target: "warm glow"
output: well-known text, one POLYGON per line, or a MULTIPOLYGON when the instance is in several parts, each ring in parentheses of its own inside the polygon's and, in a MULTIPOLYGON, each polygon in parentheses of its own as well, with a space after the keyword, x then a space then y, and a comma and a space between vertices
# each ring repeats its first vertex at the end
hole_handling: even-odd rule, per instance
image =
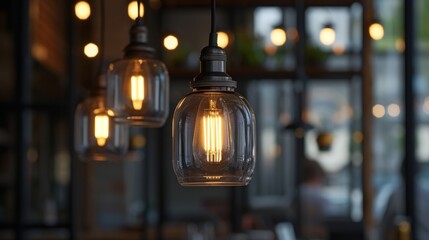
POLYGON ((387 112, 389 116, 394 117, 398 117, 400 114, 400 106, 397 104, 390 104, 387 108, 387 112))
POLYGON ((288 38, 294 42, 296 42, 300 39, 299 38, 298 32, 296 28, 291 27, 287 29, 287 34, 288 38))
POLYGON ((287 40, 287 37, 286 32, 284 29, 280 28, 276 28, 271 31, 270 38, 272 43, 277 46, 281 46, 285 44, 287 40))
MULTIPOLYGON (((128 4, 128 16, 133 20, 135 20, 139 15, 137 9, 137 1, 133 1, 128 4)), ((141 2, 139 12, 140 10, 140 16, 143 17, 144 15, 144 6, 141 2)))
POLYGON ((163 42, 164 46, 167 50, 173 50, 177 48, 178 46, 178 41, 177 37, 176 37, 173 35, 169 35, 165 37, 163 42))
POLYGON ((359 144, 362 143, 363 139, 363 135, 362 132, 358 131, 355 131, 352 136, 352 138, 354 142, 359 144))
POLYGON ((136 110, 140 110, 142 107, 143 102, 144 98, 144 93, 145 89, 144 82, 144 77, 140 75, 133 75, 131 78, 131 97, 133 108, 136 110))
POLYGON ((88 19, 91 14, 91 9, 89 4, 85 1, 80 1, 76 3, 75 8, 75 14, 79 19, 84 20, 88 19))
POLYGON ((97 143, 98 146, 104 146, 108 137, 109 137, 109 118, 106 114, 95 115, 94 137, 95 136, 97 143))
POLYGON ((321 43, 327 46, 332 45, 335 41, 336 35, 335 30, 331 27, 327 27, 326 25, 320 32, 319 38, 321 43))
POLYGON ((217 32, 218 36, 217 42, 218 46, 222 48, 226 48, 228 46, 229 42, 229 37, 227 33, 223 32, 217 32))
POLYGON ((266 44, 264 48, 264 51, 267 56, 272 56, 276 54, 278 49, 277 47, 271 44, 266 44))
POLYGON ((332 50, 334 54, 340 56, 338 55, 343 55, 345 52, 345 45, 341 43, 337 43, 332 46, 332 50))
POLYGON ((375 104, 377 105, 374 105, 372 110, 374 117, 378 118, 382 118, 385 114, 385 110, 384 106, 380 104, 375 104))
POLYGON ((212 163, 218 163, 222 161, 222 146, 223 142, 222 137, 223 139, 222 128, 223 130, 222 122, 223 120, 221 115, 219 109, 216 109, 216 104, 214 100, 210 100, 210 108, 206 110, 202 120, 203 122, 202 126, 203 130, 204 149, 206 153, 207 157, 207 162, 212 163))
POLYGON ((88 58, 92 58, 96 56, 97 56, 98 52, 98 46, 96 44, 92 43, 87 43, 89 44, 85 45, 84 49, 84 53, 88 58))
POLYGON ((395 43, 395 47, 397 51, 402 53, 403 51, 404 53, 405 48, 405 44, 404 39, 400 38, 396 39, 395 43))
POLYGON ((369 28, 369 32, 370 36, 373 40, 379 40, 383 38, 384 34, 384 30, 383 26, 379 23, 375 22, 376 23, 371 24, 369 28))

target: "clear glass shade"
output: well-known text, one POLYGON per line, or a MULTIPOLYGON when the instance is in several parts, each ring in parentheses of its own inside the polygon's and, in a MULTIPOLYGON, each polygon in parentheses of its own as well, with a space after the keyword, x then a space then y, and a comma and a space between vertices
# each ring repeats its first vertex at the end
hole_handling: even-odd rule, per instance
POLYGON ((90 97, 78 105, 75 114, 75 149, 79 156, 83 160, 94 160, 99 161, 120 159, 128 149, 128 137, 129 135, 127 126, 123 124, 118 124, 114 122, 112 118, 108 116, 108 111, 105 105, 105 95, 100 96, 90 97))
POLYGON ((177 106, 173 118, 173 166, 179 183, 184 186, 241 186, 249 184, 255 165, 255 119, 253 111, 247 101, 239 94, 232 91, 194 91, 182 99, 177 106))
POLYGON ((164 64, 160 61, 149 58, 126 57, 110 64, 107 75, 107 108, 112 111, 108 112, 116 121, 126 123, 132 125, 138 125, 148 127, 159 127, 163 126, 168 116, 169 102, 169 78, 167 70, 164 64))

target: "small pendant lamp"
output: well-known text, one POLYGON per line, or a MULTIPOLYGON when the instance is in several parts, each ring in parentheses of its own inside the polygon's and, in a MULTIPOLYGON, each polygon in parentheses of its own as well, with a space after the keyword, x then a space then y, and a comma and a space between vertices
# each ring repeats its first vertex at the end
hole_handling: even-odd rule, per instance
POLYGON ((104 75, 101 75, 104 58, 104 0, 100 1, 101 7, 101 45, 100 70, 100 74, 95 85, 93 84, 91 92, 91 96, 79 104, 76 109, 75 114, 74 128, 75 134, 75 150, 81 160, 94 160, 99 161, 120 159, 128 149, 129 134, 127 126, 115 123, 108 115, 108 110, 105 105, 106 97, 106 83, 104 75))
MULTIPOLYGON (((163 126, 168 116, 169 104, 169 76, 166 68, 163 62, 154 59, 155 50, 147 45, 147 28, 144 26, 140 11, 139 14, 130 30, 130 43, 124 48, 124 57, 110 64, 107 73, 107 107, 110 111, 109 114, 115 121, 125 123, 131 125, 137 125, 147 127, 159 127, 163 126)), ((141 0, 137 6, 141 5, 141 0)))
POLYGON ((217 46, 217 35, 215 31, 215 0, 212 0, 212 21, 209 45, 202 50, 200 58, 201 63, 200 67, 201 72, 191 82, 192 91, 179 102, 175 110, 172 123, 173 151, 173 167, 179 183, 183 186, 243 186, 248 184, 251 179, 255 165, 255 119, 253 111, 246 99, 235 91, 237 84, 225 71, 227 58, 224 50, 217 46))
POLYGON ((319 33, 319 39, 322 44, 326 46, 328 46, 332 45, 335 41, 336 37, 336 33, 332 23, 328 23, 323 26, 319 33))
MULTIPOLYGON (((112 118, 107 115, 108 111, 105 105, 106 97, 106 91, 101 84, 97 89, 92 91, 91 96, 78 105, 75 112, 75 149, 81 160, 87 161, 92 160, 100 161, 109 160, 119 160, 128 151, 128 125, 115 123, 112 118)), ((104 75, 99 75, 100 82, 105 82, 104 75)))

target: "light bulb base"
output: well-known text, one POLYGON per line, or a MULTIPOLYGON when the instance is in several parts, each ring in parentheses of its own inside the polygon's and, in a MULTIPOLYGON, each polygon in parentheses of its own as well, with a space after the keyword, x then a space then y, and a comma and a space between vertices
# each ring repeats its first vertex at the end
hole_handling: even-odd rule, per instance
POLYGON ((154 57, 155 53, 155 49, 151 47, 147 44, 147 39, 148 31, 143 22, 143 19, 140 17, 136 18, 136 19, 129 32, 130 36, 130 41, 128 45, 124 48, 125 57, 154 57))
POLYGON ((235 89, 237 86, 237 82, 233 80, 226 72, 226 65, 227 57, 225 51, 221 48, 217 46, 208 46, 202 49, 200 57, 200 74, 195 77, 191 83, 191 87, 195 89, 220 88, 235 89))

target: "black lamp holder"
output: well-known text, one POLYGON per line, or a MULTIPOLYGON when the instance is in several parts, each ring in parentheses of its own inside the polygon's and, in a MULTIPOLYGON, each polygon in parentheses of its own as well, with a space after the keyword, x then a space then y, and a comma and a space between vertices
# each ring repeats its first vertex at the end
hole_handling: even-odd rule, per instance
POLYGON ((130 37, 130 41, 128 45, 124 49, 124 57, 154 57, 155 53, 155 49, 149 46, 147 42, 148 31, 144 24, 143 18, 140 14, 140 5, 142 4, 142 0, 137 0, 137 8, 138 16, 129 31, 130 37))
POLYGON ((217 36, 215 23, 216 23, 216 0, 211 0, 211 31, 209 37, 209 45, 202 49, 200 57, 200 72, 193 80, 190 84, 192 88, 199 89, 220 89, 218 88, 235 89, 237 86, 237 82, 233 80, 226 72, 226 65, 227 57, 225 51, 217 45, 217 36))

